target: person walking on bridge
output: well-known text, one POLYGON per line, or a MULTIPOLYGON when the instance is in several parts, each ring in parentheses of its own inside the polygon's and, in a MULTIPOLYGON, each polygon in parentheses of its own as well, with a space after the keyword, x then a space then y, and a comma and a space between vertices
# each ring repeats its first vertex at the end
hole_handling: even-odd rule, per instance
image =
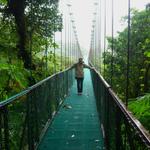
POLYGON ((83 58, 79 58, 79 61, 70 68, 75 68, 75 78, 77 81, 77 89, 78 95, 82 95, 83 87, 84 73, 84 68, 94 69, 92 68, 94 67, 91 67, 85 64, 83 60, 83 58))

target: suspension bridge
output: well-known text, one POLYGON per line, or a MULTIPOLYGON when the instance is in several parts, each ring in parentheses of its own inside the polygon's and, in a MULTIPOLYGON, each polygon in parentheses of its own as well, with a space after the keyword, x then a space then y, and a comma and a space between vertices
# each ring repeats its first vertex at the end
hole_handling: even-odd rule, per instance
MULTIPOLYGON (((111 61, 111 75, 110 84, 107 83, 105 79, 105 73, 106 65, 99 67, 101 59, 101 52, 97 49, 98 40, 96 34, 101 30, 96 26, 97 20, 93 21, 93 29, 91 35, 91 45, 88 60, 88 64, 95 68, 91 70, 85 69, 84 87, 82 96, 77 94, 76 83, 74 76, 74 70, 71 66, 78 61, 78 58, 83 57, 81 48, 80 47, 74 20, 72 20, 72 13, 70 13, 71 6, 70 4, 64 5, 69 12, 63 12, 62 20, 63 24, 63 29, 60 34, 60 50, 57 54, 55 45, 53 50, 54 56, 60 55, 61 63, 59 67, 54 63, 52 75, 47 77, 43 80, 35 84, 31 84, 31 86, 6 100, 0 102, 0 150, 35 150, 33 149, 42 150, 103 150, 146 150, 150 149, 150 138, 149 134, 139 121, 128 110, 128 97, 130 62, 130 29, 130 14, 131 16, 130 0, 128 2, 128 35, 127 39, 128 43, 127 48, 127 71, 126 75, 127 79, 126 90, 126 100, 125 104, 120 100, 113 90, 113 86, 111 86, 113 82, 113 58, 111 61), (104 69, 104 78, 102 75, 102 69, 104 69), (65 60, 62 59, 64 55, 65 60)), ((49 50, 47 44, 45 49, 46 63, 45 68, 48 72, 47 55, 49 50)), ((112 43, 114 37, 113 28, 113 0, 112 1, 112 43)), ((30 36, 30 51, 32 55, 32 33, 30 36)), ((105 4, 104 24, 106 28, 106 2, 105 4)), ((104 40, 104 54, 106 50, 106 40, 104 40)), ((112 44, 111 49, 112 55, 114 55, 114 48, 112 44)), ((104 38, 106 38, 106 32, 104 32, 104 38)), ((53 36, 55 42, 56 35, 53 36)), ((95 6, 99 4, 96 2, 95 6)), ((31 4, 31 11, 33 6, 31 4)), ((104 63, 105 61, 105 55, 104 57, 104 63)))

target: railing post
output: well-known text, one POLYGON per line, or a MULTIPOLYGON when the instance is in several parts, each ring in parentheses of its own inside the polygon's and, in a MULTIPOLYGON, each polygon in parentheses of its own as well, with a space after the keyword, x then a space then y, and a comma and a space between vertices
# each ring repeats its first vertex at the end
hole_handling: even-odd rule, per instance
POLYGON ((31 109, 32 105, 31 104, 31 93, 29 93, 27 99, 27 131, 28 137, 27 135, 28 139, 28 150, 34 150, 33 136, 31 135, 33 134, 32 132, 33 130, 32 129, 32 125, 31 118, 32 120, 31 113, 32 115, 31 109))
POLYGON ((116 150, 121 150, 119 149, 123 150, 122 141, 122 137, 120 136, 121 134, 121 116, 119 112, 118 108, 116 108, 116 119, 115 117, 116 121, 116 150))
POLYGON ((2 112, 1 111, 3 110, 0 110, 0 149, 2 149, 2 144, 3 146, 2 141, 3 143, 2 138, 2 112))
MULTIPOLYGON (((35 126, 36 124, 35 129, 35 139, 38 143, 39 139, 39 123, 38 110, 38 106, 37 101, 38 100, 34 99, 34 111, 35 117, 34 115, 35 122, 35 126)), ((34 94, 36 94, 35 92, 34 94)), ((34 95, 34 97, 35 97, 35 96, 34 95)))
POLYGON ((108 150, 110 149, 109 137, 110 137, 109 131, 109 127, 110 123, 109 125, 109 120, 110 116, 109 118, 110 112, 110 97, 108 93, 109 92, 107 88, 107 105, 106 103, 107 107, 107 110, 105 112, 107 115, 106 121, 107 120, 105 129, 107 130, 106 132, 107 136, 106 134, 106 139, 108 150), (106 128, 107 128, 108 129, 106 129, 106 128))
POLYGON ((130 133, 132 133, 130 128, 129 127, 127 123, 126 124, 126 130, 127 134, 126 132, 128 141, 127 143, 131 146, 130 147, 131 150, 135 150, 136 149, 132 138, 131 136, 132 134, 130 133))
POLYGON ((54 77, 56 77, 56 81, 55 79, 56 83, 55 87, 56 85, 55 92, 55 96, 57 108, 58 108, 60 99, 59 95, 60 93, 59 94, 58 84, 61 84, 59 83, 58 82, 58 74, 54 77))
POLYGON ((8 119, 8 110, 7 105, 3 108, 3 112, 4 126, 4 138, 5 150, 9 150, 9 132, 8 119))

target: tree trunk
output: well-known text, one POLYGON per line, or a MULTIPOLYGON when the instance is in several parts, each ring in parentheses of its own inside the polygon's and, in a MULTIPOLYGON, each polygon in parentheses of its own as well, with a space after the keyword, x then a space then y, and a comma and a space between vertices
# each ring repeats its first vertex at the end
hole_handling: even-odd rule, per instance
POLYGON ((21 57, 24 63, 24 67, 29 70, 32 69, 31 61, 31 57, 29 52, 26 49, 26 42, 27 40, 26 31, 25 14, 24 15, 25 7, 25 0, 9 0, 8 2, 9 12, 15 17, 15 21, 17 30, 19 36, 18 49, 19 47, 18 57, 21 57))

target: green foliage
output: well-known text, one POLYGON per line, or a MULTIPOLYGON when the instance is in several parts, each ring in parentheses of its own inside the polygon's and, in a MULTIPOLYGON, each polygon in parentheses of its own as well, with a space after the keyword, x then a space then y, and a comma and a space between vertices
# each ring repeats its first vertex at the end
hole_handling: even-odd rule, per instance
MULTIPOLYGON (((68 66, 68 64, 63 64, 61 67, 61 58, 57 54, 57 49, 60 49, 57 43, 55 43, 54 37, 54 33, 62 30, 62 16, 58 10, 58 0, 33 0, 35 1, 27 0, 0 0, 0 64, 0 101, 5 100, 14 95, 18 93, 39 81, 61 70, 68 66), (54 55, 54 47, 56 52, 54 55), (33 80, 33 83, 29 82, 33 80)), ((16 150, 20 144, 20 141, 26 118, 26 111, 25 107, 26 103, 26 96, 23 96, 20 103, 16 101, 8 106, 9 126, 9 145, 12 150, 16 150)), ((68 60, 68 58, 63 57, 63 62, 68 60)), ((54 103, 53 106, 52 110, 55 110, 54 103)))
POLYGON ((147 94, 141 97, 139 97, 137 98, 132 100, 129 104, 129 108, 137 118, 138 119, 139 119, 142 124, 146 127, 146 129, 150 131, 150 94, 147 94))
POLYGON ((6 5, 7 4, 7 0, 0 0, 0 3, 6 5))
POLYGON ((54 1, 52 2, 48 0, 44 0, 42 1, 40 0, 32 1, 32 7, 30 0, 27 0, 27 6, 25 7, 29 7, 29 11, 28 8, 25 12, 25 13, 27 16, 27 23, 28 27, 31 27, 32 31, 38 33, 40 36, 45 37, 52 37, 55 31, 61 31, 62 27, 62 17, 59 13, 58 8, 58 1, 54 1))
MULTIPOLYGON (((130 82, 129 89, 129 97, 132 98, 139 96, 145 93, 150 91, 150 80, 149 82, 150 76, 150 29, 149 27, 150 21, 149 17, 150 11, 147 10, 139 11, 133 9, 132 11, 131 26, 131 41, 130 56, 130 61, 129 84, 130 82)), ((120 98, 125 99, 126 76, 127 68, 127 48, 128 30, 126 27, 122 32, 118 32, 118 36, 114 39, 114 45, 113 66, 113 87, 115 91, 120 97, 120 98)), ((110 84, 111 70, 111 62, 112 58, 110 48, 111 50, 112 44, 112 38, 108 36, 108 50, 105 54, 106 72, 106 79, 110 84)), ((127 17, 124 17, 124 21, 127 21, 127 17)))
POLYGON ((54 73, 54 63, 56 66, 56 71, 60 71, 60 58, 56 54, 54 59, 53 49, 59 46, 54 42, 53 38, 54 32, 61 31, 62 27, 62 17, 58 10, 58 1, 41 0, 33 1, 27 0, 26 3, 23 3, 23 0, 18 1, 14 0, 12 4, 10 1, 9 6, 6 0, 0 0, 0 10, 1 8, 0 17, 0 35, 1 33, 0 40, 0 76, 1 74, 0 83, 0 100, 3 100, 17 93, 31 85, 29 78, 32 75, 33 80, 37 82, 54 73), (20 50, 21 43, 25 48, 26 53, 29 57, 27 58, 20 50), (32 65, 31 63, 32 68, 25 68, 25 63, 30 65, 30 58, 31 60, 30 50, 32 50, 31 55, 32 53, 32 65), (47 48, 48 54, 47 59, 45 52, 47 48), (24 29, 24 33, 19 32, 24 29), (26 35, 22 38, 22 33, 26 35), (20 42, 24 40, 24 44, 20 42), (15 11, 19 12, 16 15, 15 11), (18 22, 18 18, 20 21, 22 22, 18 22), (50 54, 50 49, 52 50, 50 54), (24 8, 25 9, 19 9, 24 8), (24 13, 24 15, 21 14, 24 13))
MULTIPOLYGON (((129 81, 129 108, 133 113, 150 132, 150 94, 144 94, 146 93, 150 93, 150 26, 149 28, 150 22, 150 10, 144 10, 139 12, 139 11, 133 9, 132 11, 131 26, 130 52, 129 81), (145 95, 141 97, 138 97, 142 95, 145 95)), ((128 28, 125 28, 122 32, 118 32, 118 36, 114 38, 114 44, 113 67, 113 81, 112 85, 114 90, 120 98, 121 98, 124 102, 126 93, 126 89, 127 61, 127 51, 128 28)), ((108 49, 105 55, 106 70, 105 75, 106 79, 110 84, 111 70, 111 64, 112 56, 111 52, 112 42, 112 38, 108 36, 108 49)), ((123 17, 124 22, 127 22, 127 17, 123 17)))

